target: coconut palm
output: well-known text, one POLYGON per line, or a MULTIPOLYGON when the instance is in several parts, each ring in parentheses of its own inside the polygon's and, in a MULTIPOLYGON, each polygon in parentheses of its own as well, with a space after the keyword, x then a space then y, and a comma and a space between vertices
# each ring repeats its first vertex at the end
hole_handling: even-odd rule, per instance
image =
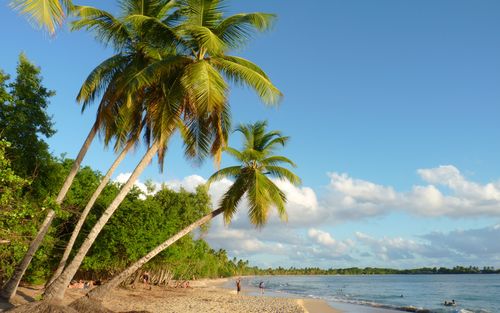
POLYGON ((239 126, 236 130, 244 135, 244 146, 242 152, 229 147, 224 150, 236 159, 239 164, 219 170, 209 178, 208 184, 223 178, 229 178, 235 180, 222 197, 216 210, 196 221, 165 241, 139 260, 105 284, 90 291, 87 296, 73 303, 72 307, 80 310, 88 306, 89 299, 98 302, 102 301, 112 288, 117 286, 155 256, 167 248, 185 235, 219 215, 223 213, 225 224, 230 223, 242 199, 246 198, 248 202, 248 214, 250 222, 259 228, 265 225, 268 219, 272 207, 276 208, 279 217, 283 220, 287 219, 285 204, 286 196, 269 177, 287 181, 295 185, 300 184, 300 178, 287 168, 280 166, 284 164, 295 167, 294 163, 288 158, 274 154, 279 147, 284 147, 289 138, 284 136, 278 131, 266 131, 267 122, 259 122, 252 124, 239 126))
MULTIPOLYGON (((74 25, 74 30, 84 27, 94 29, 98 38, 105 44, 112 44, 119 53, 104 61, 91 72, 82 86, 76 99, 83 104, 82 112, 97 98, 102 95, 97 112, 96 120, 75 161, 56 199, 56 203, 60 205, 69 189, 83 159, 93 139, 99 130, 104 134, 106 146, 114 138, 116 138, 115 150, 123 149, 103 179, 81 215, 64 252, 58 267, 49 282, 53 281, 63 270, 77 236, 93 204, 116 168, 137 139, 144 123, 141 119, 133 124, 121 123, 121 125, 128 125, 127 129, 118 130, 117 116, 121 116, 130 111, 121 108, 125 106, 129 107, 141 102, 137 99, 138 92, 132 97, 126 85, 130 78, 150 63, 158 54, 158 45, 144 49, 145 39, 142 33, 128 24, 125 17, 138 14, 151 15, 157 18, 168 13, 173 1, 148 1, 146 6, 143 1, 123 1, 124 17, 116 18, 107 12, 90 7, 71 7, 80 18, 74 25)), ((42 242, 55 216, 55 210, 50 210, 39 231, 13 275, 2 291, 1 296, 9 300, 14 296, 20 281, 34 254, 42 242)), ((172 46, 174 39, 171 34, 163 30, 164 44, 172 46)), ((161 46, 162 51, 168 51, 167 46, 161 46)))
MULTIPOLYGON (((145 155, 115 198, 92 229, 73 259, 60 276, 47 289, 45 293, 46 299, 62 299, 66 288, 97 236, 154 155, 158 153, 161 165, 168 140, 176 129, 180 130, 186 146, 186 154, 191 157, 203 158, 211 154, 218 160, 222 149, 225 145, 229 126, 229 108, 227 100, 228 85, 223 75, 235 82, 251 86, 265 103, 275 104, 282 95, 261 69, 249 61, 236 57, 225 56, 224 52, 239 46, 248 39, 250 30, 266 30, 270 25, 273 15, 258 13, 242 14, 224 19, 222 12, 222 1, 190 0, 180 2, 179 9, 180 22, 176 23, 171 19, 162 19, 138 14, 128 19, 132 24, 148 33, 173 29, 180 37, 175 54, 164 56, 137 75, 135 79, 128 81, 129 94, 137 94, 148 101, 143 101, 144 118, 147 122, 148 130, 146 135, 152 142, 145 155), (207 42, 206 34, 211 38, 207 42), (237 40, 238 33, 242 37, 237 40)), ((144 47, 147 51, 151 46, 144 47)), ((143 4, 148 1, 139 1, 143 4)))
MULTIPOLYGON (((68 242, 58 267, 46 285, 49 285, 62 273, 78 235, 88 214, 113 173, 129 151, 138 141, 139 136, 146 122, 141 116, 143 108, 141 101, 137 97, 137 91, 133 102, 126 84, 137 72, 145 67, 168 49, 165 45, 160 51, 151 48, 147 50, 143 49, 146 39, 142 33, 126 22, 127 18, 137 14, 154 16, 160 18, 159 14, 166 14, 173 1, 156 2, 151 5, 138 7, 138 1, 128 1, 122 17, 116 18, 107 12, 90 7, 76 7, 75 11, 79 19, 73 25, 73 29, 79 29, 84 27, 96 30, 99 39, 106 44, 112 42, 114 46, 119 52, 96 67, 88 77, 81 88, 77 98, 83 105, 83 110, 99 96, 101 90, 105 90, 102 94, 101 106, 106 106, 103 114, 107 123, 101 127, 105 135, 105 145, 109 144, 112 138, 116 139, 115 150, 119 150, 123 146, 122 150, 100 183, 98 187, 83 210, 68 242), (110 124, 116 126, 119 118, 121 127, 110 127, 110 124)), ((173 47, 174 38, 165 42, 173 47)))

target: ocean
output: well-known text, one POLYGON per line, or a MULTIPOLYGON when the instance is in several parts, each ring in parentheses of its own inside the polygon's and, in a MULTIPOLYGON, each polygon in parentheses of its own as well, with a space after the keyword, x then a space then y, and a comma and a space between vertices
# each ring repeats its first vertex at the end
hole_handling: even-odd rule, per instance
POLYGON ((265 288, 265 293, 269 295, 324 299, 333 306, 347 312, 379 312, 383 309, 406 311, 426 310, 433 313, 470 313, 500 313, 500 274, 435 275, 371 275, 349 276, 273 276, 251 277, 244 279, 243 283, 253 289, 258 288, 260 281, 264 282, 265 288), (452 307, 443 306, 444 301, 450 301, 455 300, 456 306, 452 307))

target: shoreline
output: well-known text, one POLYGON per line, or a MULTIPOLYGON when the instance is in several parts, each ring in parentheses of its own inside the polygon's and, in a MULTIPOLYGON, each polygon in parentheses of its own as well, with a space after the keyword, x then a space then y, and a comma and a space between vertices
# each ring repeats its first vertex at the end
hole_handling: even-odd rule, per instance
MULTIPOLYGON (((197 313, 202 312, 235 313, 342 313, 342 311, 332 308, 326 301, 313 299, 303 299, 288 297, 274 297, 270 295, 250 295, 250 290, 244 293, 236 294, 236 290, 232 290, 222 287, 231 280, 227 278, 223 279, 209 279, 190 281, 190 288, 180 288, 157 286, 145 286, 139 283, 133 288, 115 288, 103 303, 105 307, 115 312, 137 311, 155 313, 197 313)), ((31 287, 21 286, 13 302, 16 306, 35 301, 43 291, 42 287, 31 287)), ((68 289, 63 303, 68 304, 86 294, 87 290, 81 289, 68 289)), ((0 305, 0 312, 4 309, 0 305)))
MULTIPOLYGON (((243 290, 240 294, 236 294, 236 289, 232 288, 235 278, 223 278, 219 279, 205 279, 190 281, 190 288, 178 288, 162 286, 146 286, 142 284, 137 284, 131 288, 120 287, 113 290, 108 298, 103 302, 104 306, 115 312, 137 311, 155 313, 167 312, 172 313, 197 313, 201 312, 234 313, 345 313, 349 312, 364 313, 382 313, 401 312, 392 310, 345 303, 332 303, 322 299, 307 298, 292 294, 278 293, 268 290, 261 294, 259 289, 248 284, 243 284, 243 290)), ((35 301, 43 291, 42 287, 24 287, 19 288, 18 293, 14 299, 13 304, 20 305, 35 301)), ((86 294, 87 290, 81 289, 68 289, 63 303, 68 304, 86 294)), ((0 312, 7 308, 0 305, 0 312)))

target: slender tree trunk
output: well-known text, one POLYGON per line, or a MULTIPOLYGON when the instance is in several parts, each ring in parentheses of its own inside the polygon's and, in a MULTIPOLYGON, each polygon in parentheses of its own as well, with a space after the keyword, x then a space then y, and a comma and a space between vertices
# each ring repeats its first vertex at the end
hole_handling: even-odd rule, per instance
POLYGON ((44 295, 44 299, 49 300, 62 300, 64 296, 67 287, 74 276, 85 256, 97 237, 101 230, 124 199, 132 187, 138 177, 151 161, 158 150, 158 143, 154 143, 148 150, 142 159, 136 167, 127 182, 122 186, 121 190, 99 219, 90 232, 75 256, 59 277, 50 285, 46 289, 44 295))
POLYGON ((71 237, 68 242, 58 267, 46 285, 50 285, 63 271, 72 249, 74 244, 85 221, 88 214, 102 191, 106 186, 110 179, 112 175, 118 166, 125 157, 128 152, 132 147, 134 143, 133 141, 129 141, 125 147, 119 155, 111 166, 106 174, 103 178, 84 209, 74 229, 71 237))
POLYGON ((219 208, 206 215, 197 221, 191 224, 179 232, 162 243, 147 254, 119 274, 103 285, 97 287, 90 291, 87 296, 93 300, 102 301, 108 293, 135 272, 146 263, 161 252, 193 230, 204 224, 223 212, 223 208, 219 208))
MULTIPOLYGON (((43 241, 44 238, 49 229, 52 222, 55 216, 55 211, 50 209, 35 238, 31 243, 28 250, 22 260, 17 266, 14 273, 0 293, 0 296, 10 301, 15 295, 20 282, 34 255, 43 241)), ((98 130, 98 124, 96 120, 81 149, 56 199, 56 203, 60 205, 64 199, 70 187, 84 157, 88 149, 98 130)))
POLYGON ((97 118, 85 141, 78 154, 68 175, 56 199, 56 203, 60 205, 63 201, 79 169, 82 161, 90 146, 98 130, 99 126, 97 118))
POLYGON ((29 248, 20 264, 16 268, 13 275, 9 280, 1 291, 0 296, 10 301, 15 295, 20 282, 33 257, 44 238, 55 215, 55 210, 50 210, 42 224, 34 240, 30 244, 29 248))

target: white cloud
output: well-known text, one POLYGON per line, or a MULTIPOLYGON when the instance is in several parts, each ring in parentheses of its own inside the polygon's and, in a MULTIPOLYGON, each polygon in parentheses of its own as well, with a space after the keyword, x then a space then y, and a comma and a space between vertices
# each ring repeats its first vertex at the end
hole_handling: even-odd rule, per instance
POLYGON ((345 174, 331 173, 328 188, 328 193, 323 202, 323 206, 330 208, 332 217, 343 220, 349 220, 381 215, 393 212, 407 212, 422 216, 444 216, 456 218, 471 216, 500 216, 500 184, 496 182, 491 182, 483 185, 466 179, 455 166, 448 165, 435 168, 417 170, 418 174, 427 185, 414 185, 410 191, 395 191, 393 187, 380 185, 367 181, 352 178, 345 174), (441 191, 440 186, 447 188, 441 191))

